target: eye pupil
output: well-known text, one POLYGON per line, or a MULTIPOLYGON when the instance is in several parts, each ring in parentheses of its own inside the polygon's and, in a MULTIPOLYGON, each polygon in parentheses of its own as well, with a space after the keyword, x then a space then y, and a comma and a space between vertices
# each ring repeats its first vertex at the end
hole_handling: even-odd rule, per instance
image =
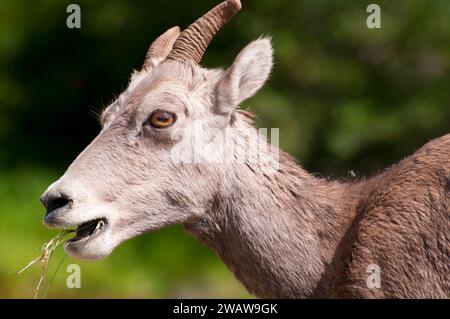
POLYGON ((163 115, 159 117, 158 116, 158 120, 162 122, 166 122, 169 121, 170 118, 171 117, 166 114, 163 115))
POLYGON ((149 121, 151 126, 158 128, 164 128, 168 127, 174 123, 175 119, 175 114, 174 114, 170 112, 162 111, 155 111, 150 117, 149 121))

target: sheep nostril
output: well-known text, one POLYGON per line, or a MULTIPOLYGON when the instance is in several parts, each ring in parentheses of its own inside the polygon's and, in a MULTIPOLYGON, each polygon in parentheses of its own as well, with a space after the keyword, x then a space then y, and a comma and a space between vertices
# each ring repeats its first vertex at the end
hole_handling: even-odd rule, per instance
POLYGON ((67 205, 71 202, 71 200, 66 194, 62 193, 57 193, 53 194, 51 193, 45 195, 41 197, 41 201, 45 207, 46 209, 46 214, 48 214, 53 211, 59 208, 63 207, 67 205))

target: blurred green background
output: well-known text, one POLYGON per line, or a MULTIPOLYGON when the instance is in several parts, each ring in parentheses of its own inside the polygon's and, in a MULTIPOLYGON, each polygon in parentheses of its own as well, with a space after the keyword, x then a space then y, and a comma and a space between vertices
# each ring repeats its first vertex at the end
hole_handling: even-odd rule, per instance
MULTIPOLYGON (((449 0, 375 1, 381 6, 382 29, 366 28, 366 6, 373 1, 287 0, 243 0, 244 9, 212 42, 202 62, 206 67, 228 66, 242 47, 262 34, 273 36, 276 63, 272 77, 262 91, 242 105, 258 115, 257 125, 263 127, 280 127, 280 145, 295 156, 310 171, 325 176, 347 178, 372 174, 408 155, 427 141, 450 131, 450 4, 449 0)), ((44 210, 38 198, 48 185, 59 177, 76 156, 93 138, 99 130, 96 114, 126 87, 131 71, 140 67, 149 44, 158 35, 173 25, 185 26, 220 1, 191 0, 153 1, 76 1, 81 7, 81 29, 68 29, 66 8, 71 1, 62 0, 16 1, 0 0, 0 297, 32 297, 39 275, 39 268, 35 267, 18 277, 13 273, 38 255, 40 246, 56 234, 42 225, 44 210)), ((139 237, 123 244, 106 260, 94 262, 79 262, 66 257, 48 292, 49 297, 250 297, 233 276, 207 248, 197 244, 180 226, 139 237), (81 265, 82 273, 82 289, 67 289, 65 267, 74 261, 81 265)), ((59 248, 49 273, 50 277, 63 254, 59 248)))

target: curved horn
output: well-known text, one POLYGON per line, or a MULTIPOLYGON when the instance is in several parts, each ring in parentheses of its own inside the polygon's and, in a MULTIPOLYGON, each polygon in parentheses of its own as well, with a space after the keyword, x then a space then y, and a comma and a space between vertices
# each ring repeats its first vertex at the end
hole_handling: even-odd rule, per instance
POLYGON ((141 70, 145 70, 150 69, 154 67, 166 58, 169 53, 172 49, 173 45, 180 34, 180 28, 177 26, 171 28, 154 40, 150 46, 148 50, 141 70))
POLYGON ((208 45, 215 35, 242 7, 240 0, 226 0, 212 9, 193 23, 185 30, 181 34, 176 41, 171 52, 166 59, 170 60, 185 61, 191 60, 198 64, 200 61, 208 45))

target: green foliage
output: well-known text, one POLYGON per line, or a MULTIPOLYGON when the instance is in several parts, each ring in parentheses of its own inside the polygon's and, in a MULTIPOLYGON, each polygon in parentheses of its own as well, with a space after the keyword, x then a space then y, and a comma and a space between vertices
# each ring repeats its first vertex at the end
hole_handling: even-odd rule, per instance
MULTIPOLYGON (((271 79, 261 92, 242 106, 258 115, 260 127, 279 127, 281 146, 297 157, 308 170, 324 175, 349 177, 348 170, 356 171, 357 175, 370 174, 401 159, 430 139, 450 132, 450 2, 446 0, 377 1, 381 8, 382 29, 367 29, 366 24, 368 1, 282 0, 243 0, 244 10, 213 41, 202 63, 207 67, 228 66, 242 47, 262 34, 273 36, 276 63, 271 79)), ((66 28, 66 7, 71 1, 22 0, 0 2, 0 297, 31 297, 39 274, 37 268, 17 278, 13 273, 39 254, 39 246, 56 233, 42 227, 43 210, 38 199, 43 190, 63 172, 65 168, 96 134, 99 129, 95 115, 125 87, 132 69, 140 67, 148 45, 158 35, 173 25, 185 26, 218 1, 129 1, 121 0, 99 1, 77 1, 81 8, 82 29, 66 28)), ((93 297, 248 296, 242 287, 208 249, 199 245, 179 228, 173 228, 137 238, 122 245, 107 260, 82 264, 82 289, 69 290, 65 286, 65 266, 74 261, 67 257, 49 292, 50 297, 93 297)))

